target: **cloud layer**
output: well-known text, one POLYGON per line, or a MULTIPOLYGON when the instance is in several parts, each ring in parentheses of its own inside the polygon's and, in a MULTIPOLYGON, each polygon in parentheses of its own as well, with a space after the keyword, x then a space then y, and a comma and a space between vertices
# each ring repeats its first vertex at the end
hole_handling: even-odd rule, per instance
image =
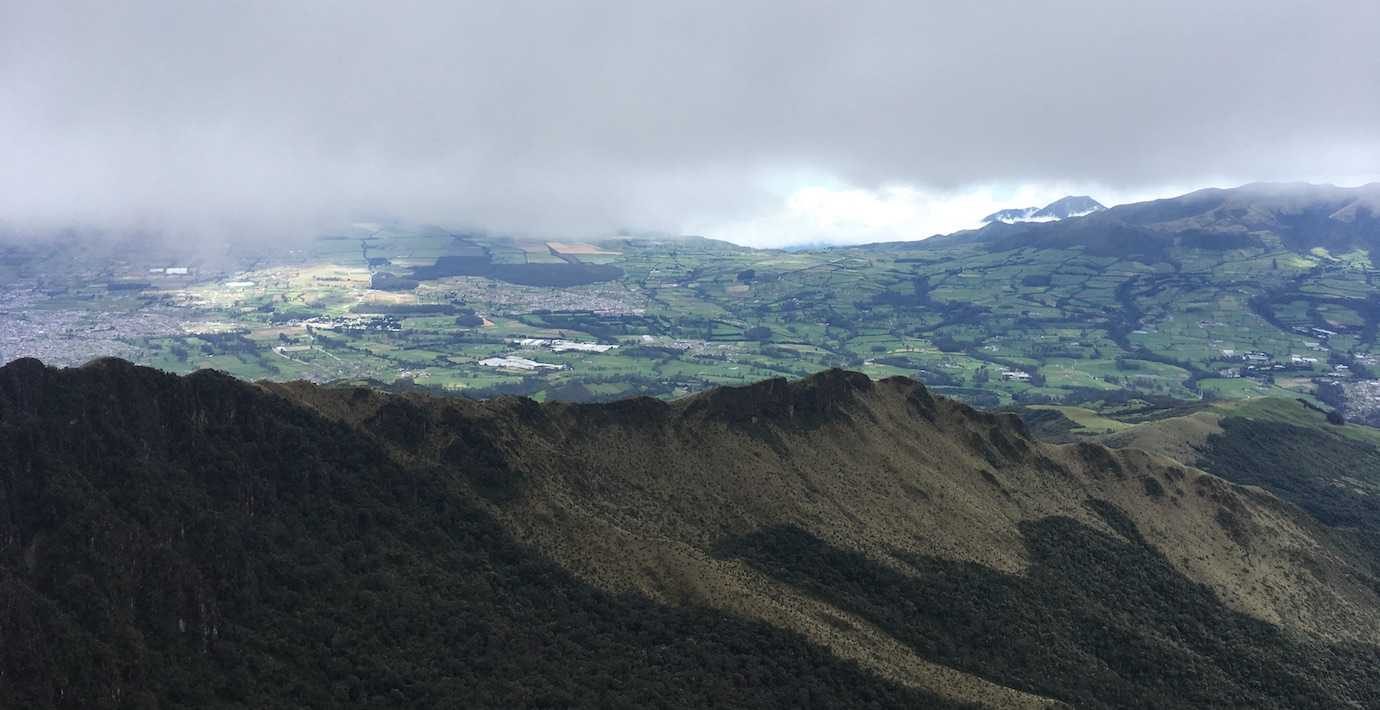
POLYGON ((503 230, 582 235, 626 228, 680 231, 717 225, 759 234, 759 241, 790 241, 790 201, 819 188, 886 201, 908 190, 921 217, 905 223, 917 231, 945 195, 963 199, 1072 184, 1124 195, 1234 181, 1373 175, 1380 159, 1380 5, 1369 0, 1328 2, 785 3, 781 2, 357 2, 34 3, 0 0, 0 219, 26 224, 162 225, 174 229, 288 233, 363 210, 503 230))

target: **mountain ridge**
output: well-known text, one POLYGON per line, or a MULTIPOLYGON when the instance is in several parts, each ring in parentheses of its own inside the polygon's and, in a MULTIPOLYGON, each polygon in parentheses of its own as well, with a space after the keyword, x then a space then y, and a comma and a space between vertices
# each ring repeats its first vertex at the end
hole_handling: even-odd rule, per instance
MULTIPOLYGON (((1054 610, 1082 606, 1080 592, 1056 581, 1070 574, 1097 575, 1049 545, 1054 535, 1139 562, 1158 576, 1139 592, 1160 603, 1189 594, 1213 622, 1179 641, 1107 616, 1100 624, 1137 637, 1157 664, 1177 664, 1179 643, 1199 654, 1197 706, 1220 704, 1228 691, 1270 708, 1286 682, 1317 708, 1365 694, 1323 671, 1313 681, 1282 673, 1268 692, 1242 685, 1213 643, 1266 664, 1310 663, 1304 649, 1327 648, 1355 673, 1368 674, 1368 650, 1376 643, 1374 570, 1331 542, 1324 527, 1260 489, 1241 488, 1164 458, 1084 443, 1058 446, 1035 441, 1016 416, 983 412, 935 395, 909 378, 872 379, 839 370, 710 391, 671 402, 642 398, 607 404, 540 403, 517 397, 478 401, 303 383, 244 383, 211 371, 178 377, 108 359, 62 371, 25 359, 0 368, 0 444, 5 447, 4 561, 39 597, 74 618, 90 617, 91 607, 62 591, 68 579, 107 574, 73 560, 122 559, 117 547, 99 554, 68 546, 90 534, 70 514, 24 513, 78 507, 132 540, 172 537, 181 621, 149 608, 141 630, 146 650, 184 623, 201 626, 209 674, 222 662, 215 629, 233 628, 276 649, 298 648, 293 640, 266 641, 263 620, 277 618, 280 572, 260 572, 256 602, 242 600, 239 574, 176 544, 179 515, 209 550, 229 544, 257 516, 270 544, 277 525, 304 540, 372 540, 406 559, 458 554, 469 547, 416 547, 456 525, 500 532, 597 593, 650 601, 661 615, 702 610, 788 634, 775 642, 824 649, 842 679, 855 667, 881 682, 987 707, 1042 707, 1060 700, 1088 707, 1114 707, 1117 692, 1159 703, 1155 684, 1118 680, 1118 659, 1079 637, 1102 638, 1093 626, 1052 627, 1064 656, 1098 672, 1086 677, 1041 652, 1019 661, 1003 644, 971 646, 959 637, 981 626, 889 611, 897 602, 819 582, 834 573, 807 560, 822 560, 899 584, 957 584, 913 589, 948 609, 969 585, 991 585, 1026 608, 1047 594, 1054 610), (1237 641, 1213 641, 1213 624, 1240 629, 1237 641), (413 518, 447 523, 401 535, 413 518), (934 637, 960 643, 952 650, 928 645, 934 637), (792 549, 817 549, 807 558, 782 557, 792 549), (1154 584, 1182 590, 1163 597, 1154 584), (374 510, 369 495, 389 504, 374 510)), ((345 571, 290 593, 299 604, 357 583, 380 584, 422 620, 439 608, 394 583, 345 571)), ((271 672, 259 686, 226 690, 227 697, 276 698, 271 672)), ((1031 622, 1011 618, 1004 622, 1014 650, 1031 622)), ((230 556, 255 569, 266 553, 253 546, 230 556)), ((415 701, 433 679, 396 686, 415 701)), ((101 613, 74 626, 99 635, 101 613)), ((128 581, 135 599, 158 588, 128 581)), ((301 559, 335 559, 329 545, 301 559)), ((380 556, 378 570, 411 569, 380 556)), ((493 551, 483 564, 513 570, 493 551)))

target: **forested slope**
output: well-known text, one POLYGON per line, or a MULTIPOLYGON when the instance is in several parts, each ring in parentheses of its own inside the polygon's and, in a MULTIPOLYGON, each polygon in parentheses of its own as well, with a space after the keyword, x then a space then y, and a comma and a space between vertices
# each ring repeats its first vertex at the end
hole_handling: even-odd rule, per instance
POLYGON ((0 705, 30 707, 288 706, 889 707, 1369 707, 1380 703, 1375 563, 1301 509, 1163 458, 1086 443, 1057 446, 1036 441, 1015 416, 980 413, 899 377, 879 382, 842 371, 716 390, 671 403, 645 398, 585 406, 507 398, 483 402, 297 383, 252 385, 209 371, 182 378, 112 360, 61 371, 25 359, 0 368, 0 705))

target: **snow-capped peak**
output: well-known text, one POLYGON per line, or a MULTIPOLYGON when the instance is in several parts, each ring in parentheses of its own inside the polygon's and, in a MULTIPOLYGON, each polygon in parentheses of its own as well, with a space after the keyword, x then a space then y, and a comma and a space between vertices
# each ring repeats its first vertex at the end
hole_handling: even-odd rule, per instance
POLYGON ((1084 216, 1107 208, 1089 196, 1066 196, 1049 204, 1042 208, 1033 207, 1006 209, 990 214, 982 220, 984 224, 1000 222, 1009 224, 1019 222, 1045 222, 1084 216))

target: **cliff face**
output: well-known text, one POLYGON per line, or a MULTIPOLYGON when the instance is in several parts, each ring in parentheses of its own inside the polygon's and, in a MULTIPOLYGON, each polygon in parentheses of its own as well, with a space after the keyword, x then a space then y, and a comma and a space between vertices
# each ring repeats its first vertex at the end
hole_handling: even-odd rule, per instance
POLYGON ((836 371, 712 391, 671 403, 646 398, 586 406, 505 398, 482 402, 296 383, 251 385, 211 372, 179 378, 113 360, 62 371, 22 360, 0 368, 0 705, 110 706, 171 704, 452 704, 465 697, 480 705, 817 705, 974 703, 992 707, 1078 706, 1319 707, 1375 704, 1380 670, 1375 571, 1306 514, 1270 496, 1139 451, 1035 442, 1016 416, 987 414, 933 395, 917 382, 836 371))

